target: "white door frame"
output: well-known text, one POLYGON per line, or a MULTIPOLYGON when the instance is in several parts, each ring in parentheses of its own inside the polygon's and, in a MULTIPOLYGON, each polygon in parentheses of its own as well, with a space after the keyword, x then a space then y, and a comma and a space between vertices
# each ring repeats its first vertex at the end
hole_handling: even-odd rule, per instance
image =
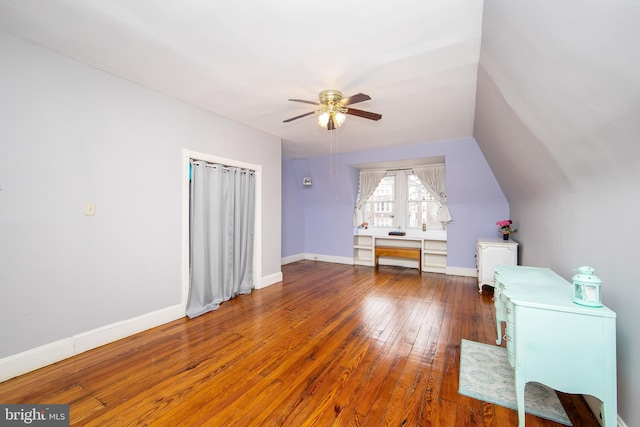
POLYGON ((258 165, 198 152, 183 149, 183 228, 182 232, 183 236, 182 261, 182 302, 185 312, 189 293, 189 275, 190 241, 189 226, 190 210, 189 189, 190 185, 189 174, 189 165, 191 159, 205 161, 211 163, 218 163, 227 166, 249 169, 255 171, 255 214, 254 237, 253 272, 253 288, 256 289, 260 287, 262 275, 262 232, 261 228, 262 222, 262 165, 258 165))

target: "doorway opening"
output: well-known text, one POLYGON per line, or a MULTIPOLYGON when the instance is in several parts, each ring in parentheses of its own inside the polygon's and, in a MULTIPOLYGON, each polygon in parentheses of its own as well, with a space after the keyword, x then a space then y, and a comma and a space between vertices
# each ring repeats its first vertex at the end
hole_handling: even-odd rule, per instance
POLYGON ((204 153, 196 152, 184 149, 183 154, 183 219, 182 266, 182 307, 186 311, 190 288, 190 261, 191 257, 190 232, 190 165, 192 161, 201 161, 220 164, 230 167, 241 168, 255 171, 255 204, 253 247, 253 278, 252 289, 258 289, 262 275, 262 232, 261 228, 262 220, 262 208, 261 204, 262 186, 262 166, 248 163, 204 153))

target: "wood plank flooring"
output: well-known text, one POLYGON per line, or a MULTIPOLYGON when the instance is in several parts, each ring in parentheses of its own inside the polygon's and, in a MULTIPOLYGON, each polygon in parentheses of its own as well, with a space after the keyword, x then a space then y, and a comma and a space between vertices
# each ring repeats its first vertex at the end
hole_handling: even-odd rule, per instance
MULTIPOLYGON (((70 403, 71 425, 92 426, 411 426, 517 426, 517 412, 457 394, 461 338, 487 343, 495 343, 494 316, 490 290, 479 296, 475 279, 429 273, 419 275, 415 269, 381 266, 378 271, 368 267, 302 261, 283 266, 284 281, 224 303, 220 309, 191 320, 181 319, 85 353, 0 384, 0 403, 70 403)), ((599 426, 581 396, 560 394, 560 398, 575 427, 599 426)), ((527 427, 561 425, 527 414, 527 427)))

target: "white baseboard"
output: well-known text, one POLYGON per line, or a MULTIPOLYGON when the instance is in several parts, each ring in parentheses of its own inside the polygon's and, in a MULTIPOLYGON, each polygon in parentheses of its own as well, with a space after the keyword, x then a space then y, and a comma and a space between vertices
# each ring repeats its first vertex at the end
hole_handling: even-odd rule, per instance
POLYGON ((78 354, 124 338, 183 317, 185 316, 185 307, 181 304, 151 312, 128 320, 117 322, 82 333, 78 334, 73 337, 74 341, 74 353, 78 354))
POLYGON ((74 352, 74 342, 73 338, 66 338, 61 340, 0 359, 0 382, 40 368, 67 358, 73 356, 74 352))
POLYGON ((282 281, 283 280, 283 276, 282 272, 278 272, 278 273, 263 277, 262 278, 259 284, 256 288, 257 289, 261 289, 271 285, 282 281))
POLYGON ((281 258, 281 265, 285 265, 291 263, 303 260, 305 259, 305 254, 301 253, 300 254, 296 254, 288 257, 281 258))
POLYGON ((328 255, 314 254, 306 253, 304 255, 304 259, 309 260, 341 264, 354 265, 354 257, 344 257, 328 255))
POLYGON ((450 275, 468 277, 477 277, 478 274, 476 269, 472 268, 456 267, 449 267, 449 265, 446 269, 446 275, 450 275))
POLYGON ((84 352, 163 324, 167 323, 185 316, 184 306, 180 304, 152 312, 130 319, 117 322, 50 343, 30 350, 0 359, 0 382, 37 369, 84 352))
POLYGON ((342 257, 338 256, 326 255, 307 253, 300 253, 291 256, 285 257, 281 259, 281 265, 284 265, 298 261, 304 260, 308 260, 326 262, 343 264, 352 265, 354 264, 354 257, 342 257))

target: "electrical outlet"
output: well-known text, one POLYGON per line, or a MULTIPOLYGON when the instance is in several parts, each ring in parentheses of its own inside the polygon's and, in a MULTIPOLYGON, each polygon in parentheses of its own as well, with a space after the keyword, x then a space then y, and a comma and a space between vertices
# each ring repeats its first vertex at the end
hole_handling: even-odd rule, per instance
POLYGON ((85 215, 88 216, 94 216, 95 214, 95 203, 90 202, 86 202, 88 203, 85 203, 85 215))

